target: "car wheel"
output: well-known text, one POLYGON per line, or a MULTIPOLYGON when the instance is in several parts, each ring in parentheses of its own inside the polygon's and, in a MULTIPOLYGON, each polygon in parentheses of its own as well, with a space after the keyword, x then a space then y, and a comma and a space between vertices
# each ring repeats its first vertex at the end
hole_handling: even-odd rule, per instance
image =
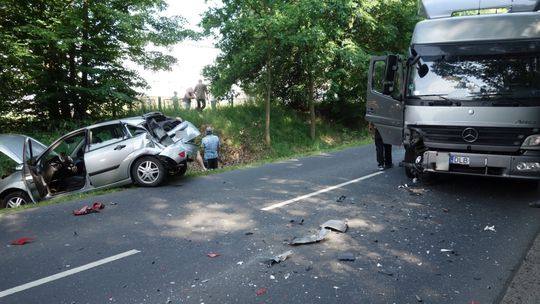
POLYGON ((3 207, 6 208, 16 208, 21 206, 32 202, 28 195, 28 194, 23 191, 14 191, 5 196, 3 202, 3 207))
POLYGON ((132 178, 136 184, 141 186, 148 187, 152 187, 160 185, 163 181, 166 175, 166 171, 164 165, 155 157, 146 156, 137 160, 134 164, 132 168, 132 178))

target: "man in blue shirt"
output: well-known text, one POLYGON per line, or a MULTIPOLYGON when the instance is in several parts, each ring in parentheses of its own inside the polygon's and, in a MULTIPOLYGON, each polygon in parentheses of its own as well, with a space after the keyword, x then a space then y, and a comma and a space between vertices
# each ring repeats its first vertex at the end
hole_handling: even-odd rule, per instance
POLYGON ((219 137, 213 134, 213 129, 210 127, 206 127, 206 136, 202 140, 202 144, 204 155, 204 159, 207 169, 218 169, 218 162, 220 143, 219 137))

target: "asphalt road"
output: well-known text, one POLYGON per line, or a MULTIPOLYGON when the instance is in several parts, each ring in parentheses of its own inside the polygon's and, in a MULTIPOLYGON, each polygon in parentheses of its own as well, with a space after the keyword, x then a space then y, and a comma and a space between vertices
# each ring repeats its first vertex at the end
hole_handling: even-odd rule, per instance
MULTIPOLYGON (((505 180, 470 178, 447 178, 432 186, 419 185, 412 188, 419 196, 397 186, 410 182, 399 167, 376 174, 373 146, 365 146, 333 153, 196 178, 171 180, 167 185, 157 188, 133 188, 83 201, 70 202, 0 216, 0 278, 0 303, 342 303, 494 303, 500 299, 514 273, 540 229, 540 209, 529 208, 528 203, 538 199, 538 190, 531 184, 505 180), (331 219, 346 220, 349 228, 345 233, 331 232, 319 243, 295 246, 287 245, 291 239, 316 233, 320 224, 331 219), (107 206, 99 213, 76 217, 71 214, 72 210, 99 200, 107 206), (294 251, 287 260, 269 267, 263 262, 265 257, 277 255, 290 250, 294 251), (6 245, 21 237, 32 237, 34 242, 21 246, 6 245), (352 253, 356 261, 339 261, 341 253, 352 253), (209 257, 208 253, 219 253, 217 257, 209 257)), ((402 151, 395 150, 395 165, 402 156, 402 151)))

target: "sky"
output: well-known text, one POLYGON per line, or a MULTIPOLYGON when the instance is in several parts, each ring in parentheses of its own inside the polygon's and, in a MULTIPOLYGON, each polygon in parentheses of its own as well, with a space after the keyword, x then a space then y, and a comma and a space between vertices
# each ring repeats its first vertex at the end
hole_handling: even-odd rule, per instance
MULTIPOLYGON (((144 70, 141 68, 137 69, 143 78, 147 81, 151 88, 144 93, 148 96, 161 96, 165 98, 172 97, 174 91, 177 91, 179 96, 183 96, 188 87, 194 87, 200 78, 204 80, 202 74, 202 70, 204 66, 212 63, 220 51, 213 47, 213 39, 207 39, 199 41, 185 41, 173 47, 171 54, 177 58, 178 62, 172 67, 172 71, 167 71, 155 72, 144 70)), ((169 7, 164 15, 181 15, 187 20, 189 29, 198 29, 197 26, 201 19, 201 14, 210 6, 203 0, 168 0, 169 7)))

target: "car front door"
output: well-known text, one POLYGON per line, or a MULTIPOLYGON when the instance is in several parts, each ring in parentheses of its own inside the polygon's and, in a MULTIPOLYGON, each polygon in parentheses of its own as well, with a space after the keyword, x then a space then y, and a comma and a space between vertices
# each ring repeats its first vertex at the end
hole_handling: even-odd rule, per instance
POLYGON ((89 130, 89 142, 84 159, 90 181, 94 187, 99 187, 121 181, 129 177, 129 168, 126 168, 124 161, 136 148, 135 143, 141 140, 137 137, 131 137, 128 133, 126 127, 121 123, 114 123, 112 124, 98 126, 89 130))
POLYGON ((401 86, 403 82, 403 75, 399 57, 395 55, 375 57, 370 60, 366 108, 366 120, 373 123, 381 135, 385 143, 396 145, 401 145, 403 141, 403 126, 404 108, 401 95, 401 86))
POLYGON ((23 179, 26 187, 33 201, 37 202, 41 200, 46 196, 48 192, 42 177, 38 172, 37 167, 36 155, 34 155, 35 150, 33 147, 31 138, 26 138, 23 147, 23 154, 22 161, 23 179))

